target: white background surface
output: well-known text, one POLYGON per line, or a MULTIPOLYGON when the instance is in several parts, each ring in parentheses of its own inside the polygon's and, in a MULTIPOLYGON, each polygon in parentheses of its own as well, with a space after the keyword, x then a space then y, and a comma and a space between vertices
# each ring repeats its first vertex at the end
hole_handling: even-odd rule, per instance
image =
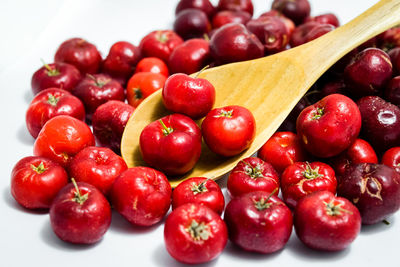
MULTIPOLYGON (((168 255, 163 244, 163 223, 148 229, 140 229, 132 227, 117 214, 113 214, 113 222, 108 232, 100 243, 92 246, 73 246, 60 241, 53 233, 50 227, 48 214, 31 213, 19 207, 11 197, 9 187, 11 169, 19 159, 32 154, 33 140, 27 131, 25 125, 25 112, 31 99, 30 80, 33 72, 41 66, 40 58, 51 63, 57 46, 63 41, 71 37, 82 37, 97 45, 103 56, 107 54, 109 47, 115 42, 121 40, 130 41, 137 45, 142 37, 152 30, 170 28, 173 21, 176 0, 70 0, 62 1, 46 0, 24 1, 0 0, 0 56, 1 124, 0 132, 1 138, 0 219, 0 265, 5 267, 18 266, 165 266, 182 266, 168 255)), ((338 253, 327 253, 315 252, 304 247, 293 233, 291 239, 283 251, 270 255, 260 255, 242 252, 229 243, 221 256, 204 266, 337 266, 400 266, 397 260, 400 247, 400 213, 388 219, 392 225, 380 224, 363 228, 360 235, 350 248, 338 253)), ((342 23, 348 21, 378 1, 375 0, 312 0, 312 15, 332 11, 340 17, 342 23)), ((256 15, 269 10, 271 1, 261 0, 254 0, 256 15)), ((222 180, 220 184, 224 187, 226 181, 222 180)))

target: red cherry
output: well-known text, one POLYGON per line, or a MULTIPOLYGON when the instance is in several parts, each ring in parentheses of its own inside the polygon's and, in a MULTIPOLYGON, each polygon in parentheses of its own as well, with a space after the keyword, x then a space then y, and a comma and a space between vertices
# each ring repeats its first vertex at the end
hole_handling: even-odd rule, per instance
POLYGON ((337 177, 339 177, 343 175, 348 167, 349 167, 353 164, 366 163, 378 163, 378 159, 376 154, 374 150, 370 144, 366 141, 361 139, 356 139, 356 141, 348 148, 343 152, 331 160, 331 165, 334 169, 337 177))
POLYGON ((211 110, 203 121, 201 127, 204 141, 213 152, 226 157, 237 155, 248 148, 254 139, 255 135, 256 125, 255 120, 251 112, 246 108, 239 106, 225 106, 227 107, 218 108, 211 110))
POLYGON ((337 182, 334 170, 327 164, 320 162, 298 162, 286 168, 281 177, 281 185, 283 198, 286 204, 291 208, 295 208, 299 201, 306 196, 314 192, 321 191, 328 191, 334 193, 336 192, 337 182))
POLYGON ((198 264, 208 262, 218 257, 226 246, 228 235, 226 225, 219 215, 209 208, 204 205, 193 203, 188 203, 173 210, 166 220, 164 230, 164 238, 166 249, 171 256, 177 260, 186 264, 198 264))
POLYGON ((177 15, 181 11, 189 8, 193 8, 198 9, 206 13, 209 19, 211 20, 214 15, 216 10, 215 8, 209 0, 180 0, 177 6, 176 7, 175 14, 177 15))
POLYGON ((217 183, 212 180, 202 177, 192 177, 180 183, 174 190, 172 196, 172 209, 174 210, 178 207, 187 203, 195 203, 204 205, 208 207, 218 214, 222 214, 225 204, 224 197, 220 187, 217 183))
POLYGON ((252 17, 254 9, 253 4, 251 0, 219 0, 217 8, 220 11, 226 10, 235 11, 243 11, 248 12, 252 17))
POLYGON ((346 67, 344 71, 346 84, 349 88, 351 93, 359 97, 370 95, 375 95, 381 91, 391 79, 392 75, 392 64, 388 55, 382 50, 375 48, 368 48, 356 55, 353 59, 346 67))
POLYGON ((32 156, 26 157, 17 162, 12 171, 11 178, 11 194, 18 203, 24 207, 30 209, 49 209, 51 204, 59 191, 66 185, 68 184, 68 174, 60 165, 49 159, 43 157, 32 156))
POLYGON ((262 44, 255 35, 250 32, 244 25, 236 23, 231 23, 225 25, 218 29, 212 36, 210 42, 210 49, 212 57, 220 64, 249 60, 258 58, 264 56, 264 48, 262 44))
POLYGON ((83 121, 85 120, 85 111, 83 103, 76 97, 71 94, 67 91, 61 89, 55 88, 49 88, 42 91, 36 95, 30 104, 26 113, 26 123, 28 130, 35 139, 44 125, 48 120, 56 116, 61 115, 68 115, 76 118, 83 121))
POLYGON ((219 28, 226 24, 233 23, 240 23, 245 25, 251 18, 251 16, 248 12, 242 11, 233 11, 225 10, 217 13, 215 15, 212 20, 212 25, 214 29, 219 28))
POLYGON ((382 157, 382 164, 386 165, 393 168, 399 173, 400 173, 400 147, 395 147, 391 148, 384 153, 382 157))
POLYGON ((301 199, 295 210, 294 224, 297 235, 302 242, 309 247, 314 249, 328 251, 336 251, 343 250, 351 244, 359 234, 361 227, 361 220, 360 213, 352 203, 346 199, 341 197, 335 197, 334 193, 326 191, 314 193, 301 199))
POLYGON ((87 76, 72 90, 72 94, 76 96, 81 99, 85 106, 86 114, 86 119, 91 122, 93 114, 100 105, 105 103, 110 100, 116 100, 125 101, 125 96, 124 89, 119 82, 113 79, 109 76, 105 74, 97 74, 93 75, 87 74, 87 76))
POLYGON ((121 157, 117 155, 111 150, 107 148, 89 146, 83 149, 75 155, 70 164, 69 169, 69 173, 71 177, 74 177, 77 182, 85 182, 91 184, 101 191, 104 195, 108 195, 112 185, 115 180, 121 173, 127 169, 127 165, 121 157))
POLYGON ((67 91, 71 91, 78 83, 81 79, 81 75, 78 69, 74 65, 63 63, 57 62, 59 63, 46 64, 34 73, 32 77, 31 84, 32 90, 35 95, 41 91, 50 88, 59 88, 67 91))
POLYGON ((336 15, 332 13, 325 13, 327 14, 323 14, 313 17, 308 17, 305 21, 305 22, 314 21, 323 24, 329 24, 335 27, 339 27, 340 25, 340 23, 336 15))
POLYGON ((261 148, 258 152, 258 157, 265 161, 269 163, 281 174, 285 169, 287 167, 297 162, 306 161, 306 152, 303 147, 300 140, 297 135, 291 132, 276 132, 270 138, 261 148))
POLYGON ((244 250, 266 254, 275 252, 283 248, 288 241, 292 232, 293 222, 291 211, 279 198, 268 192, 260 191, 255 191, 233 199, 227 205, 224 216, 224 220, 227 225, 230 240, 244 250))
POLYGON ((64 167, 67 167, 72 159, 72 157, 85 147, 95 145, 95 139, 88 125, 78 119, 65 115, 60 115, 51 119, 44 125, 37 138, 34 144, 33 150, 33 154, 37 156, 42 156, 50 159, 58 163, 64 167))
POLYGON ((349 200, 357 207, 360 212, 363 224, 373 224, 381 222, 400 209, 400 174, 392 168, 382 164, 361 163, 352 165, 348 168, 339 183, 337 192, 339 196, 345 197, 349 200))
POLYGON ((92 44, 81 38, 72 38, 62 43, 57 50, 54 58, 56 62, 61 62, 68 63, 73 65, 83 74, 89 73, 94 74, 98 72, 100 68, 102 59, 100 54, 95 45, 92 44))
POLYGON ((311 10, 310 4, 308 0, 274 0, 271 8, 280 12, 287 17, 297 24, 301 24, 309 15, 311 10))
POLYGON ((171 71, 171 73, 180 73, 191 74, 196 72, 200 70, 204 67, 211 62, 211 56, 209 48, 209 42, 203 39, 191 39, 176 47, 176 49, 171 53, 168 64, 171 71))
POLYGON ((207 16, 202 10, 196 9, 191 8, 189 9, 185 9, 178 13, 175 19, 173 26, 175 32, 185 40, 193 38, 201 38, 211 30, 211 24, 207 16))
POLYGON ((139 46, 144 57, 156 57, 161 59, 165 62, 168 62, 169 57, 175 48, 183 42, 182 38, 173 31, 169 30, 160 30, 158 31, 154 31, 145 36, 141 41, 139 46))
POLYGON ((289 42, 290 38, 290 34, 288 31, 284 21, 280 17, 276 16, 262 16, 257 19, 250 20, 246 25, 250 32, 254 33, 263 44, 267 54, 271 54, 279 52, 285 50, 289 42))
POLYGON ((198 78, 193 78, 185 74, 174 74, 167 79, 162 92, 163 101, 166 108, 174 112, 184 114, 194 119, 199 119, 205 116, 213 107, 215 100, 215 89, 211 83, 204 79, 198 78))
POLYGON ((250 157, 240 161, 231 172, 228 179, 227 183, 227 187, 228 191, 233 198, 241 196, 248 193, 257 191, 274 192, 277 196, 279 192, 279 178, 278 174, 272 166, 272 165, 258 158, 254 157, 250 157))
POLYGON ((298 135, 302 141, 305 148, 314 155, 320 157, 329 157, 337 155, 346 149, 356 140, 361 128, 361 114, 356 104, 349 98, 343 95, 337 94, 333 94, 325 97, 316 103, 304 109, 300 114, 297 120, 296 126, 298 135))
POLYGON ((367 96, 358 100, 357 102, 362 118, 362 135, 373 147, 378 153, 383 152, 392 147, 400 145, 400 108, 388 102, 377 96, 367 96))
POLYGON ((90 184, 80 182, 76 183, 72 178, 72 182, 60 190, 53 202, 50 209, 50 220, 52 228, 55 233, 61 240, 72 243, 79 244, 92 244, 97 242, 101 239, 108 229, 111 223, 111 207, 107 200, 100 191, 90 184))
POLYGON ((156 91, 162 89, 165 83, 166 79, 164 75, 156 73, 148 72, 137 72, 129 79, 127 87, 127 99, 130 106, 136 107, 146 98, 152 94, 156 91))
POLYGON ((121 41, 113 44, 110 49, 109 53, 106 58, 103 62, 102 69, 103 72, 110 75, 114 79, 115 79, 124 85, 134 72, 136 64, 137 64, 141 57, 139 48, 128 42, 121 41))
POLYGON ((111 100, 98 107, 93 115, 92 120, 93 133, 96 137, 96 141, 102 146, 107 147, 111 149, 116 153, 120 154, 120 148, 121 140, 125 127, 135 108, 123 102, 114 100, 111 100))
POLYGON ((167 66, 165 62, 160 59, 155 57, 148 57, 140 60, 136 67, 135 72, 135 73, 144 72, 148 72, 160 74, 164 75, 167 78, 169 75, 169 71, 167 66))
POLYGON ((199 159, 201 151, 201 133, 200 129, 194 121, 188 117, 180 114, 172 114, 151 123, 144 128, 140 136, 140 149, 143 159, 147 164, 164 172, 168 175, 181 175, 191 170, 199 159))
POLYGON ((129 168, 116 178, 112 186, 110 194, 111 201, 116 211, 118 212, 133 225, 146 226, 150 226, 160 222, 170 208, 172 189, 165 175, 151 168, 143 167, 135 167, 133 168, 129 168))

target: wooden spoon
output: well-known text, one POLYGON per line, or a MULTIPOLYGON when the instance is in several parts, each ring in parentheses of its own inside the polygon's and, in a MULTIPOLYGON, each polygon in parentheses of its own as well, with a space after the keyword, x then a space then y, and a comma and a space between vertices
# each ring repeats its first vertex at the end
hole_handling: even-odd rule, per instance
MULTIPOLYGON (((216 87, 216 97, 215 108, 234 104, 246 107, 253 113, 257 123, 256 138, 249 149, 237 156, 229 158, 225 158, 215 155, 203 144, 201 157, 194 169, 182 177, 170 178, 171 187, 174 187, 186 178, 198 176, 215 179, 232 170, 239 160, 251 156, 261 147, 278 128, 296 104, 306 92, 325 71, 348 52, 359 45, 387 29, 400 23, 400 0, 382 0, 359 16, 345 25, 309 43, 278 54, 254 60, 229 64, 206 70, 198 76, 208 80, 216 87)), ((146 165, 141 156, 139 148, 139 137, 143 128, 150 123, 168 114, 163 104, 160 90, 150 96, 138 106, 129 121, 123 134, 121 146, 122 156, 129 167, 146 165)))

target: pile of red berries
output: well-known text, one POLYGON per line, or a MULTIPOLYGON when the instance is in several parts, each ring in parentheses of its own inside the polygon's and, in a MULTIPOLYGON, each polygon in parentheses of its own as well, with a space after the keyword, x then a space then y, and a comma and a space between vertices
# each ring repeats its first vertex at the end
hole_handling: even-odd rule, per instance
POLYGON ((260 253, 271 253, 282 249, 289 239, 293 226, 299 239, 313 249, 331 251, 343 250, 356 238, 362 225, 382 222, 400 208, 400 75, 400 39, 400 27, 390 29, 353 50, 327 71, 301 100, 276 132, 259 151, 257 156, 241 160, 228 176, 227 187, 231 200, 226 207, 220 185, 205 177, 190 177, 172 190, 167 177, 184 174, 193 168, 200 156, 202 138, 212 151, 224 157, 237 155, 249 147, 256 133, 255 121, 250 111, 240 106, 214 108, 215 88, 206 80, 186 75, 206 67, 257 58, 286 50, 313 40, 339 26, 339 20, 331 13, 310 18, 310 6, 307 0, 274 0, 271 10, 254 19, 252 0, 220 0, 216 8, 207 0, 181 0, 177 6, 174 30, 159 30, 150 33, 141 40, 139 48, 127 42, 115 42, 104 60, 94 45, 80 38, 70 39, 59 45, 52 64, 46 64, 32 75, 32 89, 35 95, 26 114, 27 129, 35 139, 33 156, 21 159, 12 170, 11 193, 18 203, 28 209, 49 209, 51 225, 57 236, 67 242, 91 244, 101 239, 111 224, 111 206, 133 225, 150 226, 162 221, 172 204, 172 211, 166 219, 164 230, 165 246, 173 258, 185 263, 202 263, 214 259, 223 251, 228 239, 242 249, 260 253), (121 138, 127 122, 137 106, 147 97, 160 88, 166 108, 175 113, 151 123, 140 134, 140 149, 144 160, 150 167, 129 168, 119 155, 121 138), (200 128, 195 121, 204 117, 200 128))

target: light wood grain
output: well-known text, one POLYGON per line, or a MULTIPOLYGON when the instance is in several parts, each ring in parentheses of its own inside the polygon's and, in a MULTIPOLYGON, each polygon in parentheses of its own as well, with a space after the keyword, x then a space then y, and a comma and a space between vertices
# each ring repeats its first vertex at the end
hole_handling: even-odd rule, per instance
MULTIPOLYGON (((247 107, 253 114, 257 123, 256 137, 250 148, 238 156, 227 158, 223 158, 214 154, 203 144, 202 156, 192 171, 181 177, 170 178, 170 183, 174 187, 181 181, 189 177, 200 176, 216 179, 229 171, 236 165, 238 161, 255 153, 269 138, 277 129, 303 95, 324 72, 345 54, 372 37, 400 23, 400 0, 383 0, 347 24, 314 41, 290 50, 271 56, 255 60, 230 64, 209 69, 201 73, 199 77, 209 80, 216 87, 216 99, 215 108, 233 104, 247 107)), ((149 97, 135 110, 126 127, 122 140, 121 148, 122 156, 129 167, 146 165, 143 161, 139 149, 139 137, 142 130, 146 125, 170 113, 163 106, 160 90, 149 97)))

